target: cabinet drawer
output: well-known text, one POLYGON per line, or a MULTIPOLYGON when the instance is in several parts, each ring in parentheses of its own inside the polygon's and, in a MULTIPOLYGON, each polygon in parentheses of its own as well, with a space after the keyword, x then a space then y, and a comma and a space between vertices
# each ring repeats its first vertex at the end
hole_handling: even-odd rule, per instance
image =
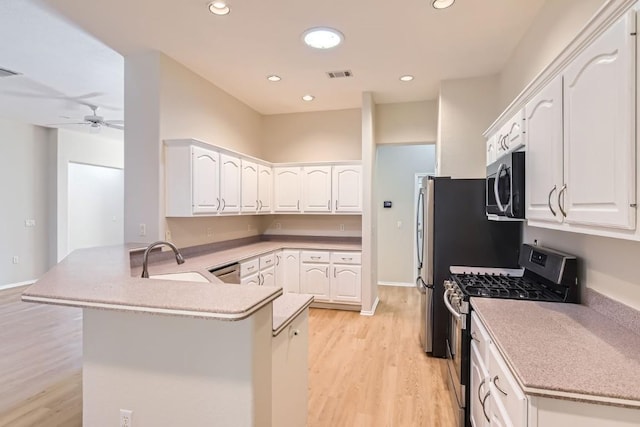
POLYGON ((247 261, 243 261, 241 264, 240 269, 241 277, 242 277, 259 272, 259 258, 254 258, 247 261))
POLYGON ((259 258, 259 266, 261 270, 275 265, 275 254, 273 253, 269 253, 271 254, 264 255, 259 258))
POLYGON ((490 342, 490 337, 487 331, 479 318, 476 313, 472 311, 471 319, 471 332, 470 332, 472 341, 477 345, 480 357, 484 360, 487 360, 488 355, 487 353, 490 342))
POLYGON ((350 264, 361 265, 361 252, 331 252, 331 262, 335 264, 350 264))
POLYGON ((489 345, 489 352, 488 365, 491 394, 495 400, 499 402, 505 409, 507 414, 514 425, 526 425, 527 413, 527 403, 526 398, 515 378, 507 366, 504 360, 495 345, 489 345))
POLYGON ((301 262, 312 263, 329 263, 330 259, 330 253, 321 251, 301 251, 301 262))

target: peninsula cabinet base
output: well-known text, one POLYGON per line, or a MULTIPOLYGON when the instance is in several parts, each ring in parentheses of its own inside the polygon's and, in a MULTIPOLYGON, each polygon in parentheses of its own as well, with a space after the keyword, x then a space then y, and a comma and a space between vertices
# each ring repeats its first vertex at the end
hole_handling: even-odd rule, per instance
POLYGON ((362 308, 361 304, 338 303, 324 302, 318 302, 314 301, 310 307, 313 308, 330 309, 341 310, 352 311, 356 311, 360 312, 362 308))
POLYGON ((528 427, 543 427, 552 426, 575 427, 637 427, 640 423, 640 408, 629 408, 582 402, 529 396, 531 410, 529 416, 528 427))
POLYGON ((238 321, 227 321, 199 318, 135 313, 111 310, 83 309, 83 425, 96 427, 119 426, 120 409, 131 410, 133 425, 139 427, 185 426, 194 427, 214 426, 221 427, 270 427, 272 423, 272 305, 268 304, 246 319, 238 321))

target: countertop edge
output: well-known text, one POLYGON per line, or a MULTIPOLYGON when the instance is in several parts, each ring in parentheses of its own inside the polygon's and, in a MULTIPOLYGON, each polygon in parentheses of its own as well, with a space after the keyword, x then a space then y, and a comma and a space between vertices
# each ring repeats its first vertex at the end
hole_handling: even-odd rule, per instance
POLYGON ((272 334, 274 337, 279 335, 288 325, 292 323, 294 319, 310 306, 313 302, 315 298, 312 295, 308 300, 283 322, 277 329, 274 329, 272 334))

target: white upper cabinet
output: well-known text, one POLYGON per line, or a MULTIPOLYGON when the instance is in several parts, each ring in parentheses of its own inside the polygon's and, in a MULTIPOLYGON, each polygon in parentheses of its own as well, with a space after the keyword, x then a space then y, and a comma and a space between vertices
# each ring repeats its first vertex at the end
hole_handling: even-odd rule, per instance
POLYGON ((498 136, 494 134, 495 135, 493 135, 487 139, 486 145, 487 149, 486 158, 486 164, 489 165, 493 163, 496 159, 496 142, 498 138, 498 136))
POLYGON ((220 207, 219 177, 220 165, 220 158, 218 152, 198 147, 192 147, 192 151, 193 159, 192 163, 193 173, 193 214, 206 213, 216 213, 220 207))
POLYGON ((631 35, 635 30, 635 14, 630 13, 611 26, 569 64, 564 74, 564 186, 560 189, 566 223, 631 229, 635 227, 635 190, 636 171, 635 136, 635 100, 636 96, 635 81, 635 37, 631 35))
POLYGON ((558 204, 558 195, 563 183, 563 139, 562 76, 558 76, 530 101, 525 105, 526 131, 526 182, 525 186, 526 218, 531 220, 562 221, 562 217, 558 204))
POLYGON ((302 173, 303 179, 303 210, 306 212, 331 212, 332 207, 331 205, 332 197, 331 192, 332 166, 305 166, 302 173))
POLYGON ((259 209, 259 201, 258 190, 259 186, 258 181, 258 175, 259 167, 256 163, 243 159, 241 163, 242 167, 242 177, 241 181, 242 195, 242 212, 253 213, 257 212, 259 209))
POLYGON ((273 171, 274 175, 275 196, 274 199, 274 211, 279 212, 300 212, 301 208, 301 187, 302 189, 301 178, 302 173, 300 167, 274 167, 273 171))
POLYGON ((221 202, 220 213, 236 213, 240 212, 241 206, 241 160, 237 157, 224 154, 220 154, 220 198, 221 202))
POLYGON ((517 150, 524 145, 524 111, 521 110, 510 120, 507 123, 504 128, 504 136, 502 144, 504 153, 506 153, 517 150))
POLYGON ((272 167, 263 165, 258 165, 258 211, 262 213, 263 212, 269 213, 272 209, 273 189, 273 171, 272 167))
POLYGON ((339 213, 347 212, 352 213, 362 212, 362 165, 335 165, 333 168, 333 208, 334 212, 339 213))

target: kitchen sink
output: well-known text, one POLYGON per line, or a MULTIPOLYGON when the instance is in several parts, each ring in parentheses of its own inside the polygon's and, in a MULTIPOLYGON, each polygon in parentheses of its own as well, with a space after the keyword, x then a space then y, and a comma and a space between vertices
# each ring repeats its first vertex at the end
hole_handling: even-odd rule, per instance
POLYGON ((175 280, 176 281, 187 281, 209 283, 210 281, 201 274, 197 272, 182 272, 180 273, 172 273, 152 275, 149 276, 150 279, 175 280))

